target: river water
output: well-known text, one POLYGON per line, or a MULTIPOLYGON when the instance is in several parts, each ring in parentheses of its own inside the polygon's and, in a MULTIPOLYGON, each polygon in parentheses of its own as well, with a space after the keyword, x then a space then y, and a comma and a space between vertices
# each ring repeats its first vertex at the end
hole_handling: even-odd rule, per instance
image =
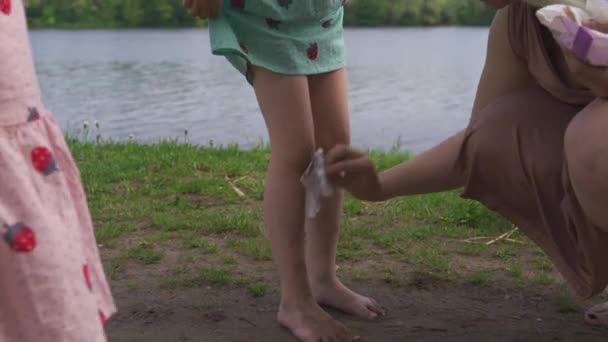
MULTIPOLYGON (((210 54, 208 35, 205 29, 181 30, 33 30, 32 37, 36 65, 46 104, 54 113, 64 129, 74 135, 82 135, 83 122, 99 122, 102 136, 116 140, 135 139, 140 142, 149 143, 165 139, 182 139, 187 128, 190 141, 199 144, 238 144, 246 148, 267 141, 267 133, 251 87, 224 59, 210 54)), ((431 146, 464 127, 468 118, 485 53, 487 28, 449 28, 346 29, 346 36, 353 143, 362 147, 388 149, 397 145, 403 150, 418 152, 431 146)))

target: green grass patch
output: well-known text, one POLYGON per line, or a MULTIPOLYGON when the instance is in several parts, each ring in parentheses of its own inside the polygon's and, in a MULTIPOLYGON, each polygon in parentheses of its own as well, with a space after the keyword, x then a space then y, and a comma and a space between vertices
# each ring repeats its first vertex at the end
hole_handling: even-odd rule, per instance
POLYGON ((512 263, 507 269, 508 274, 515 279, 520 280, 524 279, 523 278, 523 270, 521 266, 517 263, 512 263))
POLYGON ((130 249, 126 252, 126 256, 131 259, 139 261, 145 264, 155 264, 160 262, 163 257, 163 252, 157 250, 150 245, 145 243, 143 243, 135 247, 130 249))
POLYGON ((214 254, 218 252, 218 247, 213 244, 204 238, 200 237, 184 237, 183 239, 185 248, 195 249, 204 254, 214 254))
POLYGON ((272 260, 272 256, 271 251, 270 244, 267 239, 255 238, 247 238, 249 239, 230 240, 228 244, 234 251, 243 256, 246 256, 252 258, 257 261, 268 261, 272 260))
POLYGON ((546 286, 549 285, 553 284, 554 280, 552 276, 549 274, 545 272, 538 272, 535 277, 535 281, 540 285, 546 286))
POLYGON ((225 287, 233 284, 235 277, 233 272, 231 269, 223 267, 217 267, 206 267, 199 270, 193 274, 190 272, 186 272, 185 269, 178 269, 174 270, 173 274, 165 278, 161 286, 163 288, 199 288, 207 285, 211 285, 219 287, 225 287))
POLYGON ((487 249, 487 246, 482 244, 466 244, 460 249, 460 253, 464 255, 474 257, 478 257, 482 255, 487 249))
POLYGON ((491 285, 492 279, 492 273, 487 271, 476 271, 470 275, 470 283, 474 285, 479 286, 487 287, 491 285))
POLYGON ((220 286, 220 287, 230 285, 234 279, 234 276, 231 270, 221 267, 209 267, 201 269, 199 275, 202 280, 213 285, 220 286))
POLYGON ((238 263, 238 262, 237 258, 231 255, 226 255, 222 257, 222 262, 227 265, 233 265, 238 263))
POLYGON ((497 258, 502 259, 506 259, 515 255, 513 251, 508 247, 501 247, 495 252, 494 256, 497 258))
POLYGON ((559 312, 562 313, 574 313, 579 311, 579 308, 574 299, 569 295, 565 293, 560 293, 562 294, 557 295, 555 299, 555 302, 558 307, 559 312))
POLYGON ((435 246, 429 246, 418 252, 414 256, 414 260, 417 266, 420 271, 427 271, 436 275, 447 275, 450 269, 450 264, 448 256, 441 252, 439 248, 435 246))
MULTIPOLYGON (((94 222, 97 241, 113 257, 107 257, 104 266, 110 278, 114 279, 128 266, 127 259, 143 264, 167 263, 181 272, 168 274, 163 281, 163 287, 243 286, 255 297, 269 292, 263 281, 242 281, 243 277, 257 279, 252 263, 269 263, 272 255, 265 233, 262 206, 265 174, 271 151, 266 145, 244 151, 236 146, 218 147, 202 147, 168 141, 150 145, 108 142, 99 144, 69 140, 69 145, 80 169, 94 222), (134 247, 129 242, 144 236, 146 241, 134 247), (202 261, 214 267, 197 269, 202 261), (177 254, 177 265, 172 265, 177 254)), ((448 277, 469 266, 472 258, 483 258, 495 269, 507 268, 507 274, 523 283, 552 284, 554 271, 548 259, 532 244, 497 244, 492 246, 464 244, 463 240, 481 236, 492 238, 512 229, 512 225, 476 202, 462 199, 460 190, 400 198, 380 203, 365 203, 346 194, 337 257, 340 264, 349 267, 363 261, 376 265, 386 262, 403 265, 410 271, 432 274, 440 278, 448 277), (525 277, 519 265, 526 265, 537 276, 525 277)), ((397 286, 403 282, 403 271, 381 270, 375 273, 365 268, 350 275, 353 280, 380 280, 397 286)), ((385 170, 407 159, 412 155, 393 150, 388 152, 371 151, 371 156, 379 170, 385 170)), ((480 272, 467 275, 473 283, 485 286, 491 275, 480 272)), ((518 240, 526 240, 523 236, 516 234, 518 240)))

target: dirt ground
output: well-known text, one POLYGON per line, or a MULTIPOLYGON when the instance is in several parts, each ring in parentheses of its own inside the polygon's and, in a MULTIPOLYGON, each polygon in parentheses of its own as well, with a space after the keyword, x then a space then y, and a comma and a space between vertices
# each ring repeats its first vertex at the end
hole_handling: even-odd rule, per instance
MULTIPOLYGON (((581 310, 563 310, 555 300, 556 290, 545 287, 506 288, 477 286, 472 284, 437 281, 433 278, 418 274, 413 274, 408 285, 396 287, 382 282, 357 283, 354 288, 379 300, 387 307, 388 316, 378 321, 370 322, 356 320, 332 311, 332 314, 362 336, 364 341, 585 341, 608 341, 608 329, 588 326, 583 322, 581 310)), ((296 341, 274 321, 278 295, 274 292, 259 298, 254 298, 243 289, 215 289, 210 287, 168 290, 159 290, 156 281, 146 281, 144 286, 135 289, 129 288, 127 281, 123 278, 112 283, 120 311, 108 324, 107 330, 110 342, 218 342, 241 341, 253 342, 296 341)), ((583 308, 586 303, 579 303, 583 308)))

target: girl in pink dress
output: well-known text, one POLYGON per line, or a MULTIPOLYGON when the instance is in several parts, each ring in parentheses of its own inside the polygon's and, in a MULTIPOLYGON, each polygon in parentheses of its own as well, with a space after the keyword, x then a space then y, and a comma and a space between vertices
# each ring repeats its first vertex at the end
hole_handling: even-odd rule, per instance
POLYGON ((78 170, 67 147, 63 134, 52 116, 43 106, 33 64, 22 0, 0 0, 0 342, 58 341, 67 342, 106 342, 103 324, 115 311, 113 300, 104 274, 95 239, 92 224, 78 170))

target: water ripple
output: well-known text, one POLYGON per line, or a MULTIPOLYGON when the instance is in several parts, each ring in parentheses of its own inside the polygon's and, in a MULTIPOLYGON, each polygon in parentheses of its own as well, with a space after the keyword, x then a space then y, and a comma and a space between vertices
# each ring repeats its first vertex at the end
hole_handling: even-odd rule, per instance
MULTIPOLYGON (((207 33, 203 28, 194 30, 32 31, 32 38, 37 69, 46 102, 64 128, 73 133, 80 132, 84 120, 100 122, 103 135, 117 140, 128 139, 131 134, 144 143, 164 139, 183 138, 184 130, 188 128, 190 138, 194 143, 207 144, 210 140, 217 144, 239 143, 247 148, 268 139, 252 88, 224 59, 210 55, 207 33)), ((417 152, 434 144, 466 125, 485 51, 487 29, 440 28, 436 29, 347 29, 346 36, 353 137, 357 145, 387 149, 398 143, 405 149, 417 152)))

